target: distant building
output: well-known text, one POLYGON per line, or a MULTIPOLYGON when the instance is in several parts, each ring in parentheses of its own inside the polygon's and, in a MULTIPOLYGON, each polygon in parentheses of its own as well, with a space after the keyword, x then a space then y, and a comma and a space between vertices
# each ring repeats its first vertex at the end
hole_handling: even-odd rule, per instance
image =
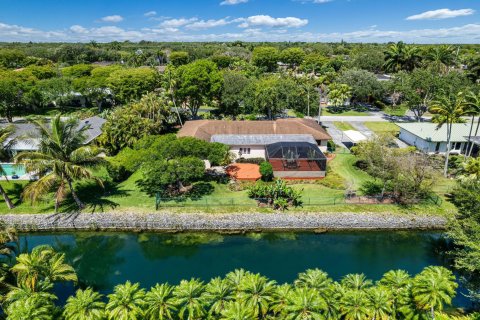
MULTIPOLYGON (((37 151, 40 137, 37 127, 31 123, 0 123, 0 127, 6 127, 10 125, 14 126, 15 130, 10 138, 4 143, 9 143, 14 139, 11 149, 12 153, 16 154, 22 151, 37 151)), ((89 144, 102 134, 102 127, 106 120, 97 116, 87 118, 79 121, 79 129, 88 126, 88 128, 85 132, 86 138, 85 144, 89 144)))
MULTIPOLYGON (((434 123, 396 123, 400 128, 400 133, 399 138, 406 143, 417 148, 420 151, 431 154, 443 154, 447 152, 447 125, 443 125, 440 127, 434 123)), ((451 154, 464 154, 468 147, 468 137, 470 133, 471 126, 470 123, 456 123, 452 125, 451 143, 451 154)), ((476 122, 472 131, 475 132, 476 122)))

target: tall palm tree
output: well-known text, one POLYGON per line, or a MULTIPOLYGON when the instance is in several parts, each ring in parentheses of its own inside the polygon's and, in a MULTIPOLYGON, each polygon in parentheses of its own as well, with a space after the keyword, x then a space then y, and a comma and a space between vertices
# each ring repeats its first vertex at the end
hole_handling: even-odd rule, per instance
POLYGON ((429 310, 431 318, 435 320, 435 310, 441 311, 445 305, 450 305, 456 293, 457 284, 455 281, 455 277, 451 271, 443 267, 433 266, 426 268, 413 279, 412 290, 413 298, 420 307, 425 310, 429 310))
POLYGON ((178 315, 180 319, 189 319, 187 320, 201 319, 206 313, 206 307, 207 301, 204 295, 205 289, 204 283, 197 279, 191 279, 190 281, 182 280, 179 285, 175 287, 174 292, 174 303, 179 307, 178 315))
POLYGON ((478 118, 474 136, 478 136, 480 127, 480 92, 475 93, 471 91, 467 96, 467 102, 466 100, 467 105, 466 112, 467 115, 472 116, 471 126, 468 139, 469 147, 466 153, 466 157, 470 157, 473 150, 474 145, 471 141, 472 134, 476 115, 478 118))
POLYGON ((391 270, 385 274, 379 282, 380 285, 386 288, 391 292, 392 296, 392 312, 393 318, 396 318, 398 308, 401 304, 407 297, 409 293, 409 289, 411 284, 411 277, 406 271, 402 270, 391 270))
POLYGON ((37 246, 29 253, 22 254, 17 257, 17 263, 12 268, 12 272, 17 275, 17 280, 19 284, 23 284, 33 291, 37 291, 37 285, 42 281, 50 282, 51 283, 59 281, 70 281, 77 282, 78 280, 74 268, 65 263, 65 254, 56 252, 49 246, 37 246))
POLYGON ((461 117, 465 114, 465 110, 466 104, 464 96, 461 92, 456 95, 444 95, 435 101, 433 103, 429 111, 435 115, 433 121, 437 123, 439 128, 446 124, 447 132, 447 150, 445 156, 444 176, 447 177, 448 173, 448 169, 449 157, 451 149, 451 140, 453 123, 460 121, 461 117))
MULTIPOLYGON (((8 150, 10 147, 12 142, 7 142, 14 131, 15 130, 13 126, 9 126, 1 128, 0 129, 0 155, 6 156, 8 154, 8 150)), ((2 185, 0 183, 0 193, 2 196, 6 204, 9 209, 13 209, 14 205, 8 195, 5 191, 2 185)), ((3 167, 2 167, 0 163, 0 176, 3 176, 8 182, 7 174, 3 167)))
POLYGON ((359 291, 364 290, 371 286, 373 281, 366 279, 366 275, 362 274, 347 274, 341 281, 341 285, 346 288, 352 290, 359 291))
POLYGON ((206 298, 209 303, 210 307, 209 313, 215 315, 219 315, 225 307, 227 303, 233 299, 233 289, 227 280, 222 279, 218 277, 211 280, 206 286, 204 297, 206 298))
POLYGON ((145 312, 145 318, 148 320, 170 320, 174 318, 174 315, 177 309, 174 303, 173 296, 173 287, 168 284, 158 284, 154 287, 152 287, 150 291, 146 293, 145 298, 146 307, 145 312))
POLYGON ((326 304, 324 300, 320 297, 317 290, 309 288, 298 288, 291 292, 289 297, 288 304, 285 308, 285 319, 298 320, 310 320, 323 319, 322 313, 326 308, 326 304))
POLYGON ((77 180, 92 179, 102 185, 101 180, 95 177, 89 169, 90 168, 103 162, 103 158, 99 157, 101 150, 97 148, 84 145, 86 140, 85 130, 88 130, 88 126, 80 127, 77 119, 71 119, 63 121, 59 114, 52 119, 50 126, 41 121, 34 121, 40 132, 41 137, 38 151, 21 153, 14 159, 18 163, 23 163, 28 171, 33 172, 38 172, 40 179, 28 185, 24 191, 24 197, 29 199, 33 202, 37 201, 43 196, 49 193, 52 189, 56 189, 55 196, 55 212, 58 212, 59 206, 61 202, 65 197, 69 188, 71 194, 79 209, 83 209, 85 206, 78 196, 73 186, 73 182, 77 180))
POLYGON ((233 292, 236 297, 238 297, 241 291, 241 286, 243 282, 247 276, 251 275, 251 273, 250 272, 243 269, 237 269, 231 272, 230 272, 226 275, 225 280, 232 286, 233 292))
POLYGON ((370 318, 373 320, 385 320, 389 319, 392 312, 392 304, 391 293, 387 289, 383 288, 372 288, 367 291, 368 304, 370 311, 370 318))
POLYGON ((220 319, 223 320, 254 320, 258 318, 256 318, 254 309, 249 305, 244 302, 235 301, 231 301, 226 304, 225 308, 222 312, 220 319))
POLYGON ((140 289, 139 283, 132 284, 129 280, 124 284, 115 286, 113 293, 108 295, 109 300, 106 306, 106 312, 107 310, 109 320, 139 320, 143 318, 144 298, 145 294, 143 289, 140 289))
POLYGON ((414 69, 419 63, 420 59, 419 52, 419 48, 415 46, 409 46, 402 42, 398 42, 390 45, 385 53, 385 68, 390 71, 397 72, 403 70, 410 71, 414 69))
POLYGON ((455 60, 455 50, 452 46, 446 45, 442 45, 440 46, 435 46, 430 48, 426 56, 427 60, 433 63, 434 66, 438 72, 443 72, 443 73, 447 72, 449 67, 453 65, 455 60))
POLYGON ((273 300, 271 304, 271 308, 272 312, 276 315, 281 314, 285 309, 285 308, 288 304, 288 299, 292 290, 292 288, 290 284, 285 284, 277 286, 273 296, 273 300))
POLYGON ((90 288, 83 290, 77 290, 75 296, 70 296, 67 300, 63 313, 65 320, 101 320, 105 319, 105 304, 102 300, 102 295, 94 291, 90 288))
POLYGON ((268 312, 270 308, 270 304, 273 300, 275 289, 275 281, 270 281, 265 277, 258 274, 251 274, 247 276, 241 285, 241 289, 240 298, 255 309, 255 313, 258 317, 263 318, 268 312))
POLYGON ((334 281, 329 277, 327 273, 319 269, 309 269, 304 272, 298 275, 298 279, 294 281, 296 287, 305 287, 312 288, 316 289, 321 292, 323 290, 327 289, 334 281))
POLYGON ((368 306, 369 301, 365 292, 364 291, 349 290, 345 294, 340 301, 340 308, 343 319, 348 320, 363 320, 368 319, 371 312, 368 306))

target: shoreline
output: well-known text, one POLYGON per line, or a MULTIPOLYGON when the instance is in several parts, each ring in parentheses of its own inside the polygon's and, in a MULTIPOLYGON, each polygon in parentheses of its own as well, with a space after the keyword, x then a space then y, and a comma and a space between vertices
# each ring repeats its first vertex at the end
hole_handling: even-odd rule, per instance
POLYGON ((167 232, 219 232, 226 233, 306 231, 321 233, 331 231, 362 230, 366 231, 383 230, 445 230, 447 223, 447 219, 439 216, 415 215, 401 215, 377 213, 293 213, 239 213, 219 214, 183 213, 102 213, 91 214, 87 213, 37 214, 16 214, 0 215, 0 222, 6 226, 16 228, 18 232, 49 232, 82 231, 167 232))

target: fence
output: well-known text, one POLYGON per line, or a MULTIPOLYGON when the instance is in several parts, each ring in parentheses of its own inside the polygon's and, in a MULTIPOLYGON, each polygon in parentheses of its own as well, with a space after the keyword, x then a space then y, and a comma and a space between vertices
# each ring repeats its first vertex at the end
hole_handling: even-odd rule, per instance
MULTIPOLYGON (((155 203, 156 209, 163 208, 201 207, 205 208, 212 207, 237 207, 250 208, 261 207, 263 203, 267 202, 266 199, 234 198, 207 197, 194 199, 190 198, 178 198, 174 199, 170 198, 162 198, 157 195, 155 203)), ((352 197, 339 196, 335 197, 319 197, 311 198, 302 197, 302 206, 305 207, 331 206, 348 204, 349 205, 367 205, 390 204, 394 202, 386 198, 376 197, 365 197, 361 196, 357 197, 352 197)), ((439 206, 441 205, 443 200, 437 196, 433 196, 422 200, 417 200, 416 203, 432 204, 439 206)))

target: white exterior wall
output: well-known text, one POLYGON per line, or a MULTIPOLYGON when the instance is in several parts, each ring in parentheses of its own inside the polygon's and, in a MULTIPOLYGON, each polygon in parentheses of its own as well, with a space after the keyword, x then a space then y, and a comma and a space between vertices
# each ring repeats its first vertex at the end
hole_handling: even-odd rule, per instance
MULTIPOLYGON (((414 146, 419 150, 426 153, 438 153, 442 154, 447 152, 447 143, 441 141, 437 152, 437 142, 431 142, 424 140, 417 136, 401 128, 400 132, 399 139, 412 146, 414 146)), ((464 148, 467 143, 463 141, 460 145, 460 148, 454 149, 452 147, 451 153, 456 154, 456 153, 460 154, 464 148)))
POLYGON ((265 146, 249 146, 243 145, 241 146, 230 146, 230 151, 237 157, 235 158, 240 158, 239 151, 241 147, 243 149, 250 148, 250 154, 243 152, 242 153, 241 157, 246 159, 251 158, 266 158, 265 146))

